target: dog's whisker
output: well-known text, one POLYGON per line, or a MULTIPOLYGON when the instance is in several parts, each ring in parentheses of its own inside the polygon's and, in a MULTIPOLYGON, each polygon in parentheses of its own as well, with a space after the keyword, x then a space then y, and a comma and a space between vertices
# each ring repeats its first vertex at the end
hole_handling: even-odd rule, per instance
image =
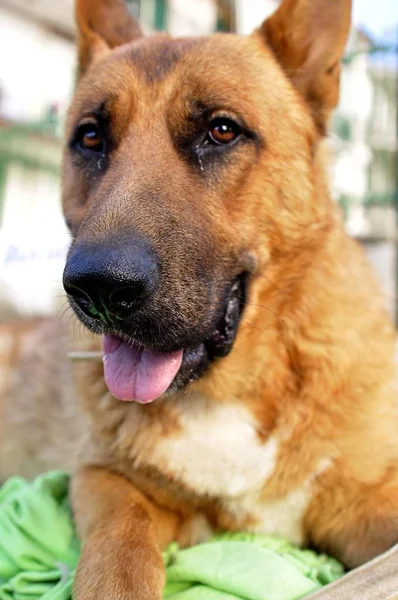
POLYGON ((75 362, 92 361, 97 362, 103 360, 103 351, 71 351, 67 353, 67 357, 70 361, 75 362))
POLYGON ((251 329, 253 329, 257 331, 262 332, 263 330, 259 327, 255 325, 252 323, 243 320, 240 322, 245 325, 251 329))

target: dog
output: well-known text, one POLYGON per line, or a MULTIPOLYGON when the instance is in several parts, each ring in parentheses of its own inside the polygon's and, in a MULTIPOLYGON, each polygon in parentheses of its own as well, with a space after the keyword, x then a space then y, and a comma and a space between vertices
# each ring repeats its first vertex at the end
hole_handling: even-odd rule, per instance
MULTIPOLYGON (((8 383, 3 386, 1 447, 2 471, 27 472, 60 465, 72 471, 71 504, 83 546, 74 589, 75 600, 160 600, 165 580, 160 551, 173 540, 185 547, 205 540, 216 530, 242 530, 273 533, 332 554, 351 569, 388 549, 398 541, 398 456, 395 337, 379 287, 359 245, 346 235, 339 210, 329 195, 325 138, 331 114, 338 101, 340 64, 350 26, 351 0, 286 0, 250 37, 219 33, 207 38, 173 39, 165 34, 145 37, 121 0, 77 0, 79 82, 68 116, 63 173, 63 211, 73 239, 62 280, 71 306, 84 328, 73 350, 103 352, 103 359, 52 370, 52 361, 66 365, 67 344, 49 322, 25 326, 13 354, 8 353, 8 383), (28 366, 32 378, 45 358, 48 366, 41 379, 53 382, 53 390, 21 391, 21 377, 11 376, 18 361, 28 366)), ((9 328, 1 339, 13 339, 9 328)))

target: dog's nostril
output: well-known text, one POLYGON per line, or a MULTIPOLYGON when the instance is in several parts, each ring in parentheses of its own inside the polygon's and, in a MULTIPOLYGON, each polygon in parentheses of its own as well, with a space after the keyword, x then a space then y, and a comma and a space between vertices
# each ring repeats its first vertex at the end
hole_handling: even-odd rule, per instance
POLYGON ((84 313, 91 317, 95 319, 99 319, 100 315, 90 297, 84 292, 80 289, 73 286, 64 286, 66 291, 69 296, 71 296, 84 313))
POLYGON ((137 282, 133 285, 118 289, 111 293, 110 300, 110 308, 111 312, 121 313, 122 316, 129 311, 136 309, 138 304, 147 296, 148 289, 143 282, 137 282))

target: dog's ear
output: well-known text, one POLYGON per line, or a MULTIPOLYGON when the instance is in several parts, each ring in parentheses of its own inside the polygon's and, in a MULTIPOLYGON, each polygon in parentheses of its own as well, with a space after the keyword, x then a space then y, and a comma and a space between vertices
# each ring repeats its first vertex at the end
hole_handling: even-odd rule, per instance
POLYGON ((351 0, 284 0, 276 12, 266 20, 258 31, 264 38, 287 75, 311 106, 317 126, 323 134, 331 111, 337 105, 339 96, 340 64, 350 28, 351 14, 351 0))
POLYGON ((142 32, 139 25, 129 13, 125 0, 76 0, 75 11, 78 43, 79 73, 83 74, 89 64, 106 51, 115 47, 131 41, 141 36, 142 32))

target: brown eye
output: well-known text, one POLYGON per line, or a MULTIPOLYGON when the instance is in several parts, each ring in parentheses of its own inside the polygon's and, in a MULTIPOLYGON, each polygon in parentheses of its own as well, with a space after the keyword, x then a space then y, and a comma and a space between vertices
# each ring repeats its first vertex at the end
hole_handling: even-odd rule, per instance
POLYGON ((219 145, 225 145, 229 144, 234 141, 239 137, 242 132, 240 127, 233 121, 229 119, 221 118, 216 118, 210 123, 209 134, 209 138, 212 143, 219 145))
POLYGON ((94 123, 87 123, 80 126, 77 136, 77 141, 78 145, 82 151, 93 153, 103 154, 105 150, 105 145, 104 138, 98 126, 94 123))

